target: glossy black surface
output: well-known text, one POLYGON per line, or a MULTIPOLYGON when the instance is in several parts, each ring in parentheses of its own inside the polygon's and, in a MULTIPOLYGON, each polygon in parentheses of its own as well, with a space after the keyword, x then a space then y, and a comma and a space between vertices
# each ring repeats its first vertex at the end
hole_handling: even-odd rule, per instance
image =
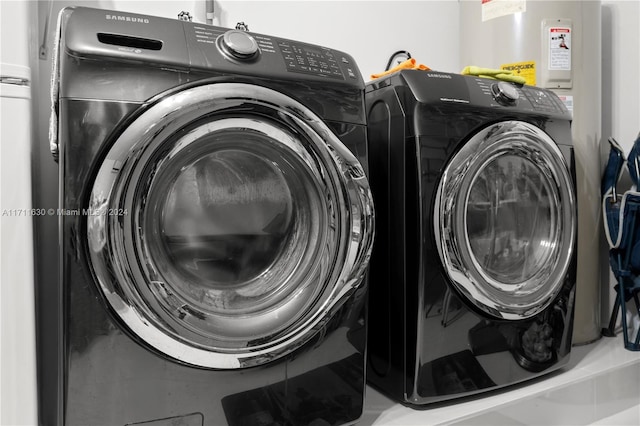
MULTIPOLYGON (((267 425, 342 424, 355 421, 362 413, 364 393, 365 315, 366 286, 361 286, 320 325, 314 338, 282 359, 257 367, 223 371, 197 368, 171 360, 153 350, 125 327, 106 303, 88 263, 85 216, 77 213, 86 207, 92 180, 114 136, 135 119, 136 114, 157 98, 203 81, 243 81, 272 88, 298 100, 319 115, 366 168, 366 136, 362 79, 358 76, 353 82, 334 78, 328 83, 325 78, 293 72, 273 68, 269 63, 254 62, 252 70, 225 60, 222 68, 213 60, 206 66, 195 66, 192 59, 212 54, 191 43, 190 59, 185 58, 183 48, 193 40, 184 41, 183 22, 164 20, 150 30, 140 30, 133 24, 94 21, 110 12, 86 9, 66 10, 68 27, 75 26, 70 40, 62 40, 59 125, 60 155, 60 280, 56 288, 38 291, 50 297, 39 305, 39 359, 41 384, 40 421, 46 425, 132 424, 239 425, 267 425), (160 38, 177 45, 177 50, 161 51, 163 58, 157 56, 134 58, 94 49, 87 34, 101 32, 133 34, 146 39, 160 38), (168 62, 181 66, 167 67, 168 62)), ((104 42, 101 50, 114 47, 104 42)))
POLYGON ((570 128, 570 117, 564 107, 545 91, 526 86, 517 89, 521 95, 515 106, 503 106, 491 96, 491 80, 423 71, 404 71, 368 84, 366 92, 368 123, 370 182, 376 205, 376 234, 370 270, 370 285, 367 381, 387 395, 407 405, 422 406, 495 389, 529 379, 559 368, 567 363, 571 346, 575 281, 575 260, 569 269, 559 294, 549 308, 531 319, 514 321, 496 320, 480 312, 455 290, 444 270, 436 245, 433 227, 433 205, 438 184, 448 160, 480 129, 498 121, 518 120, 530 123, 542 129, 556 141, 575 177, 570 128), (537 335, 553 339, 547 358, 539 363, 531 360, 530 343, 537 335))

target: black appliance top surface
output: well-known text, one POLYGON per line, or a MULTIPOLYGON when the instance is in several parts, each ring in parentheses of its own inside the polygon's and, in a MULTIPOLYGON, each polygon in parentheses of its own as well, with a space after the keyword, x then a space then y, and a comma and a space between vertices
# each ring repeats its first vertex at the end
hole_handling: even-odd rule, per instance
POLYGON ((252 76, 282 80, 309 81, 324 81, 328 86, 364 88, 364 82, 353 58, 346 53, 325 47, 266 35, 159 17, 81 7, 76 7, 68 19, 64 35, 65 51, 69 55, 82 58, 116 62, 153 64, 163 68, 190 71, 252 76))
POLYGON ((399 87, 403 86, 409 89, 415 101, 421 104, 455 105, 461 108, 465 107, 498 109, 514 113, 527 113, 571 120, 571 115, 564 104, 555 93, 549 90, 532 86, 526 86, 486 78, 432 71, 404 70, 382 79, 369 82, 366 89, 368 93, 389 86, 399 87))

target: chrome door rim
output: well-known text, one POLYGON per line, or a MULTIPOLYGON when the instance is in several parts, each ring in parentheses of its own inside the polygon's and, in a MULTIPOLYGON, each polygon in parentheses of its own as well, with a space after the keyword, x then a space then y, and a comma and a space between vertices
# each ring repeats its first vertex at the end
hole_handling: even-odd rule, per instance
MULTIPOLYGON (((373 208, 369 186, 361 166, 353 155, 318 117, 302 104, 276 91, 260 86, 241 83, 215 83, 192 87, 168 96, 148 108, 117 137, 98 172, 90 195, 87 231, 89 258, 100 287, 112 309, 134 334, 162 353, 187 364, 208 368, 230 369, 262 364, 287 354, 310 339, 333 309, 340 305, 353 290, 360 286, 370 256, 373 234, 373 208), (298 134, 293 137, 276 136, 308 166, 311 172, 324 174, 316 177, 329 185, 329 198, 338 205, 345 205, 348 211, 338 219, 335 236, 338 241, 336 250, 325 267, 330 268, 324 285, 319 294, 307 294, 317 299, 298 320, 284 330, 255 342, 247 342, 245 347, 229 348, 203 338, 198 341, 183 340, 175 324, 168 324, 156 315, 139 293, 131 290, 142 275, 135 259, 130 259, 124 242, 130 240, 132 221, 111 213, 127 209, 136 204, 134 196, 143 167, 160 146, 179 129, 205 115, 243 114, 242 109, 262 108, 270 111, 298 134), (299 136, 316 154, 310 155, 294 137, 299 136)), ((249 129, 271 132, 257 121, 244 118, 249 129)), ((189 137, 178 143, 189 144, 189 137)))
POLYGON ((556 143, 541 129, 528 123, 519 121, 505 121, 488 126, 473 136, 449 162, 444 171, 436 193, 433 224, 437 249, 445 271, 454 287, 477 308, 496 318, 515 320, 529 318, 541 312, 551 303, 562 287, 574 255, 576 227, 575 204, 575 194, 569 168, 556 143), (493 278, 479 265, 472 252, 467 232, 467 207, 472 186, 475 178, 485 166, 500 156, 513 156, 527 158, 553 186, 550 191, 560 209, 553 228, 558 241, 552 243, 545 266, 539 270, 533 279, 517 283, 502 283, 493 278))

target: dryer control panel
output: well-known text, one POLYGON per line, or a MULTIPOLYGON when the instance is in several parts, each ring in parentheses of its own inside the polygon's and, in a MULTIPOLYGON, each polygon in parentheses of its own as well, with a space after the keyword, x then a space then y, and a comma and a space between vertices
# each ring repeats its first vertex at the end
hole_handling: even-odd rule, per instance
POLYGON ((528 110, 532 110, 548 113, 557 113, 564 114, 568 112, 566 107, 554 93, 548 90, 532 86, 523 86, 503 81, 498 81, 490 79, 477 77, 465 77, 470 88, 470 94, 481 92, 481 96, 475 98, 481 106, 489 102, 489 106, 497 106, 514 107, 528 110))
MULTIPOLYGON (((411 90, 417 101, 424 104, 444 104, 482 108, 503 108, 518 112, 537 112, 545 114, 566 117, 569 113, 566 107, 552 91, 532 86, 523 86, 507 82, 490 79, 459 74, 453 74, 434 71, 425 71, 408 70, 398 73, 411 90)), ((375 81, 369 90, 389 84, 395 77, 393 76, 375 81)))
POLYGON ((369 86, 368 90, 374 90, 390 84, 396 79, 400 78, 408 86, 418 102, 425 104, 446 104, 461 107, 500 109, 529 114, 533 112, 550 116, 557 116, 565 119, 572 117, 566 107, 554 92, 549 90, 532 86, 523 86, 512 83, 485 78, 432 71, 405 70, 374 82, 369 86))

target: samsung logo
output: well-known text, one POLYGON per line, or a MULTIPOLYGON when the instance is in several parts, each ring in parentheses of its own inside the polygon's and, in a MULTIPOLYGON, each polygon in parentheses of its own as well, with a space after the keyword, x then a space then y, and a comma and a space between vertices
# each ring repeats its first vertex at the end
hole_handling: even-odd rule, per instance
POLYGON ((148 18, 141 18, 128 16, 120 15, 113 15, 107 14, 106 17, 107 20, 112 20, 126 22, 143 23, 147 24, 150 22, 148 18))
POLYGON ((447 74, 439 74, 427 73, 428 78, 429 77, 447 79, 452 79, 452 76, 447 74))

